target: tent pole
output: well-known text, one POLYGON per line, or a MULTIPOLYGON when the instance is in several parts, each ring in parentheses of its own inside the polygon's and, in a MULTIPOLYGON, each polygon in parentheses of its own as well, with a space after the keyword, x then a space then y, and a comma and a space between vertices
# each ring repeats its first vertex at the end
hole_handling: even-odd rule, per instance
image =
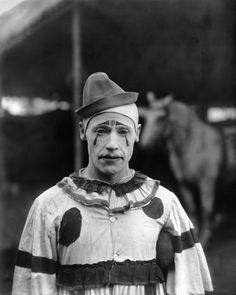
MULTIPOLYGON (((79 4, 79 0, 74 0, 74 4, 72 14, 73 14, 72 19, 72 58, 73 80, 73 111, 77 108, 82 104, 80 90, 81 85, 82 69, 81 56, 80 45, 81 47, 80 40, 80 21, 79 4)), ((74 122, 75 126, 74 139, 74 168, 76 172, 82 167, 83 163, 83 149, 82 151, 83 146, 81 141, 79 137, 79 133, 78 118, 76 114, 74 114, 74 122)))
MULTIPOLYGON (((4 150, 4 146, 3 125, 3 111, 1 107, 2 95, 2 75, 0 75, 0 242, 0 263, 2 266, 2 252, 4 248, 3 236, 3 232, 5 223, 4 212, 4 198, 7 185, 7 183, 5 167, 4 150)), ((1 70, 1 62, 2 60, 0 56, 0 58, 0 72, 1 70)))

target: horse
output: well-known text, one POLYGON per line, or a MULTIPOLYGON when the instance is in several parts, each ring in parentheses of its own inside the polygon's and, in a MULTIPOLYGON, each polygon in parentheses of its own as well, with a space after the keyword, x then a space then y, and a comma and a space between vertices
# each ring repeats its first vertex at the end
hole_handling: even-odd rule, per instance
POLYGON ((139 146, 145 150, 151 147, 155 147, 160 139, 164 139, 166 143, 170 167, 177 182, 180 195, 184 206, 198 232, 201 243, 206 246, 212 234, 213 226, 212 215, 214 211, 215 193, 216 182, 217 182, 224 159, 224 149, 220 132, 213 126, 202 121, 195 112, 193 108, 180 101, 175 100, 173 94, 170 94, 161 99, 158 99, 152 91, 147 93, 148 107, 139 107, 139 111, 140 117, 144 119, 144 126, 142 130, 139 146), (196 202, 194 190, 192 188, 194 185, 197 189, 198 193, 198 202, 196 202))

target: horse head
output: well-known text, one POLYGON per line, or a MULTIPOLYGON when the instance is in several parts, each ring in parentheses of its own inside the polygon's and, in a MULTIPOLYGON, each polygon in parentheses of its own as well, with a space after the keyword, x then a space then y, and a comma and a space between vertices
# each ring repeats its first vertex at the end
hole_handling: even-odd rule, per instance
POLYGON ((164 139, 167 131, 168 108, 173 99, 173 95, 170 94, 161 99, 157 99, 153 92, 149 91, 147 94, 148 107, 139 107, 139 113, 140 117, 144 120, 144 124, 141 135, 140 142, 140 146, 143 148, 151 148, 157 145, 160 141, 164 139))

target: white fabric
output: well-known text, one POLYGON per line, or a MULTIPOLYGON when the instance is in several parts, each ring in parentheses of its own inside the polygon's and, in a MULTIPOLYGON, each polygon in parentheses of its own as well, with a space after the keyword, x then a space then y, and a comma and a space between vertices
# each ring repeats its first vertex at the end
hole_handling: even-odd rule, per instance
MULTIPOLYGON (((129 286, 117 285, 112 288, 108 287, 99 289, 90 289, 85 291, 76 291, 71 294, 76 295, 141 295, 145 294, 144 287, 145 286, 129 286)), ((166 294, 164 290, 162 284, 161 286, 160 284, 156 286, 156 294, 159 295, 164 295, 166 294)), ((68 290, 64 289, 60 289, 58 295, 68 295, 68 290)))
MULTIPOLYGON (((93 193, 88 194, 83 190, 76 187, 71 178, 64 178, 64 182, 69 190, 55 186, 46 191, 35 200, 29 213, 21 239, 19 249, 34 255, 56 260, 59 258, 60 264, 73 265, 91 264, 109 260, 120 262, 128 259, 132 261, 139 260, 143 261, 156 259, 156 242, 163 227, 173 235, 179 236, 184 232, 188 231, 194 227, 174 194, 160 185, 154 197, 160 199, 163 205, 164 212, 159 218, 154 219, 145 214, 142 208, 143 204, 124 213, 117 213, 110 216, 106 207, 98 205, 100 201, 113 200, 112 207, 126 205, 125 200, 136 201, 144 200, 150 195, 155 182, 150 178, 138 189, 131 193, 118 197, 114 197, 114 190, 103 194, 93 193), (70 245, 66 247, 58 243, 58 237, 60 225, 65 212, 72 208, 77 208, 82 214, 82 224, 80 237, 70 245), (116 204, 114 199, 124 199, 116 204), (95 203, 91 202, 91 198, 95 198, 95 203), (89 203, 82 201, 87 199, 89 203)), ((200 295, 205 294, 205 290, 212 291, 212 284, 205 256, 201 246, 199 242, 191 247, 175 254, 175 266, 174 270, 169 271, 166 286, 169 295, 200 295)), ((12 295, 73 295, 77 294, 90 295, 145 295, 144 285, 130 286, 116 285, 112 288, 102 288, 90 289, 83 292, 68 290, 61 286, 56 287, 56 275, 38 273, 34 273, 29 269, 16 266, 15 271, 12 295)), ((156 295, 164 295, 163 283, 156 285, 156 295)))
POLYGON ((99 114, 105 113, 109 112, 116 113, 123 115, 129 118, 133 121, 136 132, 138 128, 138 122, 139 118, 138 109, 135 103, 131 104, 130 104, 112 108, 105 110, 101 112, 97 113, 91 117, 84 119, 83 119, 85 131, 87 129, 88 125, 92 118, 93 118, 99 114))

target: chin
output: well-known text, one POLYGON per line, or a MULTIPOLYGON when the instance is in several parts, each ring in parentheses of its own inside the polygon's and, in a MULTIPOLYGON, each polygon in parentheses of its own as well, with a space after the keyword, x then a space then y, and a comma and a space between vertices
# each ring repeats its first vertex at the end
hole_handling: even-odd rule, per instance
POLYGON ((114 175, 118 173, 119 173, 120 170, 116 168, 112 167, 106 167, 108 168, 104 168, 100 170, 101 172, 102 173, 106 175, 114 175))
POLYGON ((112 176, 120 174, 124 169, 123 165, 103 165, 105 166, 100 166, 100 169, 99 169, 101 173, 107 176, 112 176))

